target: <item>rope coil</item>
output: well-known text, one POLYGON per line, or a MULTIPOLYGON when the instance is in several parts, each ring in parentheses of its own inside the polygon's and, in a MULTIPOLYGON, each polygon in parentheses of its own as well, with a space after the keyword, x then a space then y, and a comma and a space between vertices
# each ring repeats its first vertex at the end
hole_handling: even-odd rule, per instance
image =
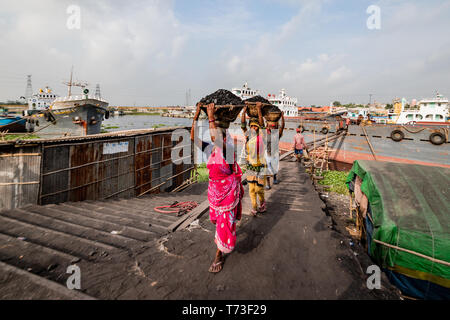
POLYGON ((198 206, 198 203, 194 201, 190 201, 182 202, 175 201, 173 204, 164 206, 158 206, 153 209, 157 212, 166 214, 175 213, 177 217, 184 215, 198 206))

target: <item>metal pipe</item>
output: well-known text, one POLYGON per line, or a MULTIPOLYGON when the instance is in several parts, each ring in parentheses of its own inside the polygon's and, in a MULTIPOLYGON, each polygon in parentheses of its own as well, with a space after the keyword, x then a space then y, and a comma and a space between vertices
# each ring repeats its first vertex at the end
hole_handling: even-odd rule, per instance
POLYGON ((16 153, 14 154, 1 154, 0 157, 13 157, 30 156, 41 156, 41 153, 16 153))

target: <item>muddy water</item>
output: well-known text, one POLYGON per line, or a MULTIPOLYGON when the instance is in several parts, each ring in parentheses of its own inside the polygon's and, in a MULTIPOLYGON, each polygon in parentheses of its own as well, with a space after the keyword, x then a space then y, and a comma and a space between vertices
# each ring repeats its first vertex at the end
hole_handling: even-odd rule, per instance
POLYGON ((103 121, 103 126, 107 132, 111 132, 123 130, 138 129, 147 129, 155 127, 172 126, 191 126, 192 122, 192 119, 178 118, 167 117, 146 115, 126 115, 122 116, 118 116, 112 117, 103 121), (109 127, 119 127, 117 128, 107 128, 109 127))
MULTIPOLYGON (((158 128, 178 126, 186 126, 190 127, 192 124, 192 119, 167 117, 147 115, 127 115, 123 116, 119 116, 111 117, 103 122, 102 128, 107 131, 110 132, 135 129, 147 129, 156 127, 158 128)), ((283 148, 291 150, 292 146, 295 130, 285 130, 284 134, 280 141, 283 148)), ((207 120, 202 120, 198 122, 200 127, 199 132, 201 139, 206 142, 211 142, 209 132, 209 124, 207 120)), ((243 134, 238 121, 230 125, 229 131, 232 136, 240 136, 243 134)), ((311 142, 314 138, 313 134, 306 132, 303 133, 306 142, 311 142)), ((286 128, 295 129, 298 125, 297 123, 288 121, 290 122, 286 122, 286 128)), ((238 156, 242 149, 242 145, 238 144, 238 156)), ((324 136, 320 134, 315 134, 316 140, 324 136)), ((345 169, 342 164, 337 164, 337 167, 345 169)))

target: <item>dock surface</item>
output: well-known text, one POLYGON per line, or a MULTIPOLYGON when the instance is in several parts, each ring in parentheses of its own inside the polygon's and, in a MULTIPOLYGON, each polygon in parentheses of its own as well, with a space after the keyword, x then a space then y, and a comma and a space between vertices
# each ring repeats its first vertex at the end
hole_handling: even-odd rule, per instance
POLYGON ((153 207, 178 201, 196 201, 200 203, 206 200, 206 184, 196 186, 181 193, 161 194, 140 198, 104 201, 88 201, 55 205, 35 206, 0 212, 0 299, 261 299, 396 299, 395 294, 388 290, 369 290, 366 286, 367 276, 349 246, 347 237, 333 230, 331 218, 322 210, 324 206, 303 167, 289 160, 280 162, 280 183, 267 192, 268 212, 255 218, 249 216, 250 202, 247 185, 243 206, 245 211, 237 230, 237 245, 235 251, 227 257, 222 272, 213 275, 207 271, 215 254, 214 227, 209 221, 208 212, 186 229, 169 232, 170 226, 180 218, 153 212, 153 207), (81 268, 81 291, 66 289, 67 267, 74 264, 81 268))

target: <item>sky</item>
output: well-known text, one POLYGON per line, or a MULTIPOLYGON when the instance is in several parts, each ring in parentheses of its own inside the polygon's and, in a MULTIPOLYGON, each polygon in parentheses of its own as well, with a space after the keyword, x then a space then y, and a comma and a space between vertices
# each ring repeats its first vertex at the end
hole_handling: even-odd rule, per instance
POLYGON ((195 104, 204 96, 222 88, 230 90, 247 82, 251 88, 259 89, 263 96, 276 93, 283 87, 289 96, 297 97, 300 105, 327 105, 336 100, 342 103, 368 103, 370 93, 373 101, 388 103, 397 97, 421 99, 434 96, 437 91, 450 98, 450 0, 378 0, 142 0, 125 1, 119 0, 1 0, 0 5, 0 101, 14 100, 25 94, 27 75, 32 74, 33 92, 48 85, 59 95, 65 95, 68 89, 61 83, 68 80, 73 65, 75 80, 89 82, 92 93, 99 83, 102 95, 112 105, 160 106, 185 104, 187 90, 191 89, 191 104, 195 104), (366 12, 370 5, 379 8, 379 29, 368 28, 367 21, 373 21, 373 12, 366 12), (79 10, 79 29, 76 11, 68 11, 74 4, 79 10))

